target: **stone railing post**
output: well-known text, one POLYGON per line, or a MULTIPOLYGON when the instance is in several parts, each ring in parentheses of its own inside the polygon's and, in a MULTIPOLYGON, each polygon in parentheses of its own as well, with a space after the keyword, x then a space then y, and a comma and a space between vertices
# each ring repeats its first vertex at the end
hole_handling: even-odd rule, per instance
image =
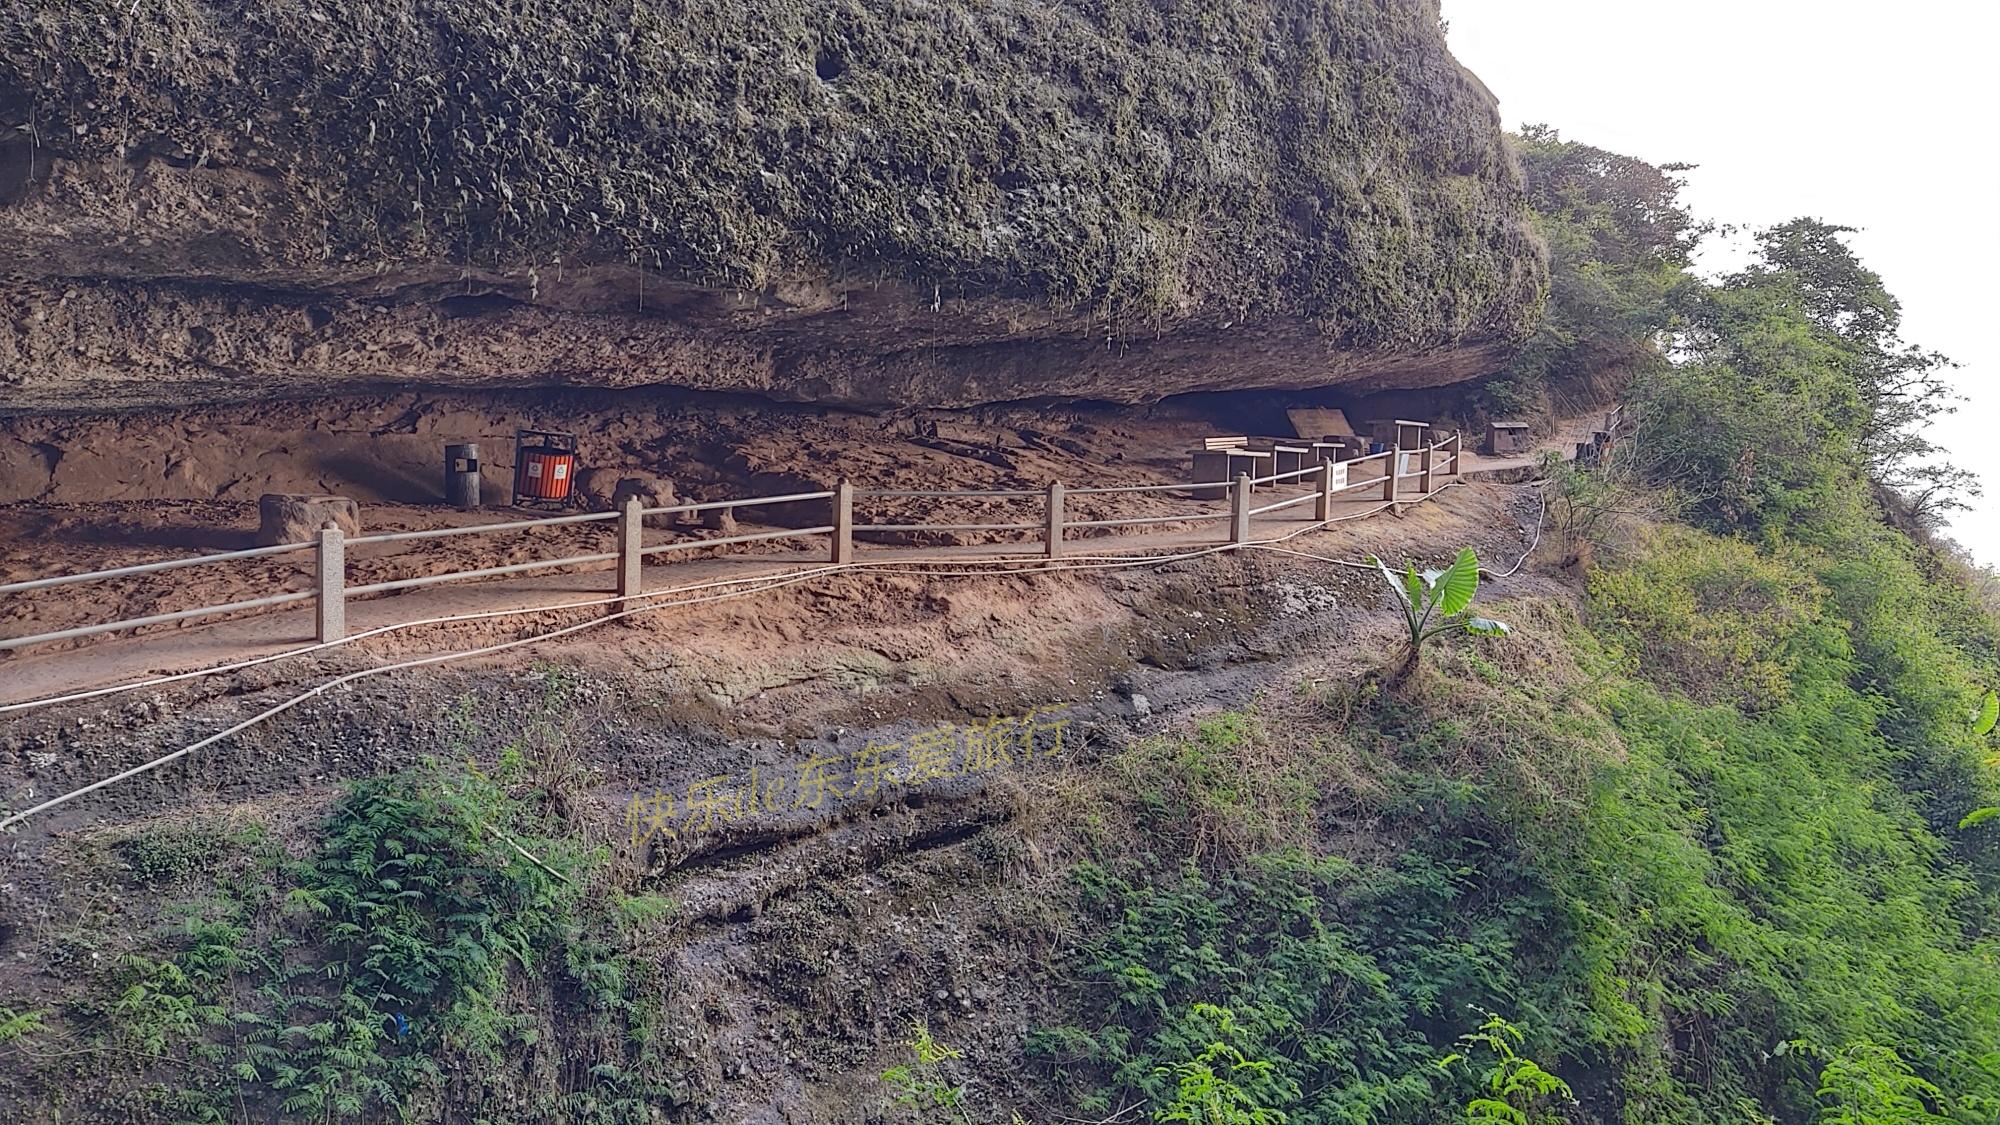
POLYGON ((620 513, 618 525, 619 545, 618 551, 616 591, 620 599, 629 599, 643 593, 642 567, 643 563, 643 504, 636 495, 628 498, 620 513))
POLYGON ((1247 473, 1239 473, 1233 483, 1230 534, 1229 542, 1239 544, 1248 542, 1250 538, 1252 479, 1247 473))
POLYGON ((1334 492, 1333 486, 1335 470, 1334 463, 1329 461, 1322 461, 1319 466, 1318 481, 1318 491, 1315 509, 1315 520, 1323 523, 1331 520, 1334 492))
POLYGON ((1058 482, 1051 482, 1048 487, 1046 497, 1045 557, 1052 559, 1059 557, 1062 551, 1064 536, 1064 487, 1058 482))
POLYGON ((1397 497, 1401 457, 1401 446, 1392 444, 1387 454, 1387 463, 1382 496, 1384 501, 1394 501, 1397 497))
POLYGON ((853 562, 853 491, 851 483, 844 476, 836 483, 832 500, 831 563, 844 564, 853 562))
POLYGON ((1421 451, 1420 474, 1420 493, 1423 498, 1428 498, 1433 491, 1433 472, 1436 447, 1428 445, 1421 451))
POLYGON ((336 524, 330 521, 318 531, 316 550, 317 592, 316 603, 316 636, 319 643, 328 643, 344 639, 346 635, 345 600, 345 536, 336 524))

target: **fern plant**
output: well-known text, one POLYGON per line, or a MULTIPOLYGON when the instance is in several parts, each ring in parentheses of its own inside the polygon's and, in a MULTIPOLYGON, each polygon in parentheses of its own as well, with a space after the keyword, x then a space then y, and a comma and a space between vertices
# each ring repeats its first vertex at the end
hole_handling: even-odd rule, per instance
POLYGON ((0 1045, 21 1039, 28 1035, 42 1030, 44 1017, 49 1013, 47 1009, 20 1011, 0 1005, 0 1045))
POLYGON ((1933 1109, 1946 1107, 1950 1101, 1936 1086, 1916 1075, 1894 1049, 1865 1041, 1851 1045, 1828 1058, 1820 1076, 1816 1097, 1821 1104, 1814 1125, 1949 1125, 1953 1119, 1933 1109))
POLYGON ((963 1057, 962 1051, 937 1041, 922 1021, 911 1024, 911 1037, 904 1042, 913 1054, 912 1061, 892 1067, 882 1073, 881 1079, 896 1091, 894 1099, 897 1104, 917 1111, 927 1120, 937 1119, 970 1124, 965 1104, 966 1092, 964 1085, 950 1081, 945 1064, 963 1057))
POLYGON ((1270 1074, 1272 1063, 1249 1059, 1244 1052, 1228 1041, 1239 1034, 1233 1012, 1210 1004, 1198 1003, 1193 1008, 1194 1016, 1214 1022, 1217 1037, 1192 1059, 1159 1071, 1176 1079, 1173 1099, 1154 1113, 1154 1122, 1181 1122, 1190 1125, 1284 1125, 1287 1114, 1265 1106, 1241 1084, 1270 1074))
MULTIPOLYGON (((1974 720, 1973 733, 1976 738, 1986 739, 2000 723, 2000 693, 1988 692, 1974 720)), ((2000 806, 1987 806, 1968 813, 1960 822, 1959 827, 1964 830, 2000 815, 2000 806)), ((2000 767, 2000 754, 1988 755, 1988 766, 2000 767)))
POLYGON ((1529 1125, 1557 1120, 1555 1114, 1542 1111, 1551 1098, 1574 1100, 1569 1085, 1517 1050, 1525 1038, 1523 1031, 1503 1018, 1489 1012, 1478 1030, 1459 1036, 1460 1051, 1446 1056, 1436 1064, 1443 1071, 1458 1065, 1471 1066, 1470 1055, 1476 1052, 1491 1056, 1491 1064, 1477 1076, 1481 1091, 1464 1105, 1463 1116, 1464 1125, 1529 1125))
POLYGON ((289 979, 270 992, 277 1019, 253 1038, 252 1060, 284 1098, 286 1111, 347 1116, 400 1105, 405 1092, 439 1077, 431 1053, 443 1045, 492 1063, 514 1034, 515 1021, 497 1006, 510 967, 531 972, 537 964, 536 948, 567 912, 567 886, 490 841, 485 828, 508 817, 506 797, 490 779, 470 770, 456 780, 408 774, 358 782, 334 812, 320 858, 301 871, 289 903, 310 922, 328 956, 323 964, 294 966, 289 979))

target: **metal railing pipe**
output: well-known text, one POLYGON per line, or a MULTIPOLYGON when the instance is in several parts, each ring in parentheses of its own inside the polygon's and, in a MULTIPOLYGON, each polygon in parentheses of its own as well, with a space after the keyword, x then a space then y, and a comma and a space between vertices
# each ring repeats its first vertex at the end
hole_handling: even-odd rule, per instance
POLYGON ((1065 489, 1068 495, 1094 495, 1147 492, 1177 492, 1199 487, 1215 487, 1215 482, 1184 482, 1172 484, 1156 485, 1104 486, 1065 489))
POLYGON ((946 497, 991 497, 1026 498, 1043 496, 1043 492, 1036 490, 932 490, 910 489, 856 489, 854 494, 859 497, 939 498, 946 497))
POLYGON ((1141 517, 1118 519, 1068 522, 1064 526, 1072 528, 1137 526, 1187 522, 1203 522, 1227 519, 1229 513, 1199 513, 1197 514, 1141 517))
POLYGON ((4 594, 51 588, 80 582, 168 571, 193 566, 271 556, 314 549, 316 541, 269 546, 103 570, 21 581, 0 586, 0 594, 4 594))
POLYGON ((1254 478, 1251 483, 1255 486, 1300 478, 1312 472, 1317 471, 1316 468, 1292 470, 1264 477, 1254 478))
POLYGON ((541 527, 614 520, 620 518, 620 512, 615 510, 601 513, 585 513, 518 521, 378 534, 366 536, 350 537, 346 542, 350 545, 408 541, 487 534, 541 527))
POLYGON ((808 501, 833 498, 836 494, 832 489, 815 492, 698 503, 644 509, 643 515, 685 514, 714 510, 808 501))
POLYGON ((137 618, 127 619, 16 638, 0 640, 0 652, 44 643, 185 620, 192 618, 295 603, 316 598, 316 592, 304 591, 276 595, 213 606, 200 607, 137 618))
POLYGON ((1251 509, 1251 515, 1260 515, 1305 503, 1316 501, 1319 497, 1318 492, 1302 494, 1302 495, 1267 505, 1251 509))
POLYGON ((1021 531, 1042 529, 1042 523, 1017 523, 1013 524, 943 524, 939 525, 921 524, 855 524, 853 531, 898 532, 933 531, 946 532, 977 531, 1021 531))
POLYGON ((348 588, 348 597, 394 591, 478 578, 495 577, 565 566, 593 564, 619 559, 618 551, 548 560, 538 560, 521 563, 383 582, 348 588))
POLYGON ((642 555, 649 556, 680 550, 714 546, 722 546, 779 539, 807 537, 832 533, 838 530, 832 525, 794 529, 710 539, 692 539, 673 543, 656 545, 644 548, 642 555))
POLYGON ((1333 490, 1336 495, 1347 492, 1368 488, 1380 489, 1384 479, 1380 477, 1371 477, 1362 481, 1344 486, 1333 490))

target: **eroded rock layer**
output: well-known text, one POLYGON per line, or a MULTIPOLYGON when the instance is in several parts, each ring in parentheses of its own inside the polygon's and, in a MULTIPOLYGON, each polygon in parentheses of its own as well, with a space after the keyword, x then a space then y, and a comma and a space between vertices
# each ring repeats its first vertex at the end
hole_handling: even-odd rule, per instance
POLYGON ((1128 0, 1119 3, 567 2, 231 0, 23 0, 0 26, 0 262, 10 263, 0 315, 0 409, 154 405, 397 384, 683 386, 871 406, 959 405, 1054 396, 1143 401, 1180 391, 1368 382, 1387 387, 1445 384, 1488 371, 1537 314, 1543 267, 1490 95, 1447 54, 1433 0, 1128 0))

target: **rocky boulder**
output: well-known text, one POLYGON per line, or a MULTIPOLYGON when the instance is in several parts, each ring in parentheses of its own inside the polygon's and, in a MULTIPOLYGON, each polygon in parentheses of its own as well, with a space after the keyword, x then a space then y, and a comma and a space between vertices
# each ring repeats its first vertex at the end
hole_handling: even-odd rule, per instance
POLYGON ((38 498, 48 491, 52 484, 51 458, 42 448, 5 436, 0 436, 0 503, 11 503, 38 498))
POLYGON ((320 529, 331 523, 349 537, 359 535, 358 505, 351 499, 330 495, 288 494, 264 494, 259 499, 260 524, 255 541, 258 547, 316 541, 320 529))
MULTIPOLYGON (((659 474, 640 469, 599 467, 586 470, 579 474, 577 484, 579 496, 590 509, 602 511, 621 509, 629 498, 637 498, 646 508, 669 507, 678 503, 674 481, 659 474)), ((679 525, 680 519, 671 513, 645 516, 645 524, 650 527, 670 527, 679 525)))

